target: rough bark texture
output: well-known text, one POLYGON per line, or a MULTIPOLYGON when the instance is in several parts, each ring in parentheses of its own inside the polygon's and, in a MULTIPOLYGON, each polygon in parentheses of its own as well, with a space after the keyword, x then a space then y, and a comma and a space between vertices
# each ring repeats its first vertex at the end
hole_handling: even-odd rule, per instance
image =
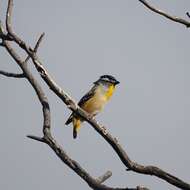
MULTIPOLYGON (((118 156, 123 164, 128 170, 147 175, 152 175, 164 180, 173 185, 182 189, 190 190, 190 184, 189 184, 174 176, 157 167, 153 166, 144 166, 137 163, 131 160, 126 152, 119 143, 117 139, 110 134, 108 132, 105 127, 97 123, 98 122, 78 106, 75 102, 64 90, 59 87, 42 64, 37 54, 38 48, 44 36, 44 32, 40 37, 36 44, 35 48, 32 48, 26 44, 23 40, 14 33, 12 29, 12 23, 11 23, 13 4, 13 0, 8 0, 8 6, 6 16, 6 33, 1 23, 0 28, 0 37, 2 41, 1 46, 5 48, 21 69, 23 73, 19 74, 11 73, 3 71, 0 71, 0 74, 8 77, 23 78, 27 79, 35 91, 40 102, 42 107, 43 115, 43 137, 39 137, 31 135, 27 135, 30 138, 47 144, 64 163, 82 178, 93 189, 103 190, 107 189, 112 190, 131 190, 144 190, 148 188, 138 186, 134 188, 119 188, 109 187, 103 184, 102 183, 112 175, 110 171, 107 172, 103 175, 96 179, 94 178, 86 171, 74 160, 69 157, 66 152, 56 141, 51 134, 51 115, 49 103, 47 98, 42 88, 38 82, 30 71, 27 66, 27 61, 31 59, 36 69, 42 78, 49 87, 63 102, 71 110, 77 114, 89 123, 110 145, 118 156), (27 58, 23 61, 21 58, 12 47, 9 41, 11 41, 19 45, 27 54, 27 58)), ((184 24, 189 27, 188 22, 182 19, 176 17, 174 18, 162 12, 157 10, 151 6, 145 1, 140 0, 141 4, 142 3, 150 9, 176 22, 184 24)))

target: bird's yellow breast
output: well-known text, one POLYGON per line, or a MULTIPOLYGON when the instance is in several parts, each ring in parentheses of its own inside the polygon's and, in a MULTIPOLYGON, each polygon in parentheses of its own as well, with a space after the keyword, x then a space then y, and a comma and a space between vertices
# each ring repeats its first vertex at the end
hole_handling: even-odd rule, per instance
POLYGON ((114 86, 113 84, 109 86, 107 92, 105 94, 106 99, 109 100, 111 96, 112 96, 115 89, 115 84, 114 86))
POLYGON ((81 106, 83 110, 84 109, 87 112, 91 114, 95 115, 100 111, 101 111, 106 103, 110 98, 112 96, 115 89, 115 86, 114 85, 110 85, 106 90, 104 89, 101 88, 103 87, 98 87, 94 95, 94 96, 84 103, 85 104, 81 106))
POLYGON ((104 97, 103 99, 103 96, 97 93, 95 95, 86 102, 84 104, 82 107, 85 111, 91 114, 96 114, 97 112, 101 111, 106 102, 105 99, 104 97))

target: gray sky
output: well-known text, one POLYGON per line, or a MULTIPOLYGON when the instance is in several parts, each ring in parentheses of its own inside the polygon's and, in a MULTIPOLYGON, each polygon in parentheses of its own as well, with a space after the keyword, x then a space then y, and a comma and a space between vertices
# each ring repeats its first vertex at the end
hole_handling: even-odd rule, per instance
MULTIPOLYGON (((151 12, 136 0, 79 0, 45 1, 40 0, 26 1, 15 1, 13 22, 15 31, 27 42, 33 46, 39 34, 45 31, 46 35, 39 51, 39 55, 45 66, 59 85, 77 100, 90 88, 92 83, 102 74, 113 74, 121 83, 113 97, 104 110, 97 118, 100 123, 105 124, 112 135, 117 137, 131 158, 139 163, 147 165, 156 165, 188 182, 190 181, 189 168, 190 154, 188 150, 190 130, 189 126, 190 122, 190 84, 190 60, 189 56, 190 32, 185 27, 165 19, 151 12)), ((25 138, 27 134, 40 135, 42 130, 42 118, 41 107, 35 94, 28 82, 22 79, 15 80, 0 76, 1 95, 0 102, 1 127, 0 140, 0 189, 6 190, 13 189, 75 189, 86 190, 90 188, 76 174, 60 161, 48 146, 25 138)), ((111 148, 89 125, 85 123, 77 140, 72 140, 72 127, 64 127, 64 123, 70 112, 65 106, 47 87, 38 77, 46 92, 50 102, 52 114, 52 130, 53 134, 69 155, 80 163, 92 176, 97 177, 108 170, 112 170, 113 176, 105 182, 111 186, 127 186, 132 187, 143 184, 151 189, 177 189, 163 181, 151 176, 145 176, 131 172, 127 172, 117 156, 111 148)), ((153 0, 153 4, 175 15, 185 17, 185 12, 190 10, 190 1, 184 0, 153 0)), ((0 52, 1 60, 0 68, 9 71, 20 71, 14 62, 1 47, 0 52)), ((6 0, 1 0, 1 19, 5 13, 6 0)))

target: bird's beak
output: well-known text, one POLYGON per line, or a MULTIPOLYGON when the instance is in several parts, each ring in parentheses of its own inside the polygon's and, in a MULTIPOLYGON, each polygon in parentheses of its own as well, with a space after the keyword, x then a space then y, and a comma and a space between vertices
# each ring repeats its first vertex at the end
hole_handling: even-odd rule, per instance
POLYGON ((118 85, 120 82, 119 81, 115 81, 115 85, 118 85))

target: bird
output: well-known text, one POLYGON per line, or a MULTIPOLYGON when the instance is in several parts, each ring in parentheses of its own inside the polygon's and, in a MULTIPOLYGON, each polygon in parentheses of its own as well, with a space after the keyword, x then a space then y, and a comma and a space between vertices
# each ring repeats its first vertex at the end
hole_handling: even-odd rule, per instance
MULTIPOLYGON (((92 88, 82 97, 78 103, 79 108, 80 107, 93 117, 94 117, 100 112, 101 112, 105 105, 111 97, 112 96, 116 86, 117 85, 120 83, 116 78, 111 75, 103 75, 99 77, 99 79, 94 82, 92 88)), ((65 124, 65 125, 69 125, 71 122, 73 125, 73 138, 76 139, 77 137, 77 135, 81 126, 81 124, 84 120, 74 113, 72 113, 69 117, 65 124)))

